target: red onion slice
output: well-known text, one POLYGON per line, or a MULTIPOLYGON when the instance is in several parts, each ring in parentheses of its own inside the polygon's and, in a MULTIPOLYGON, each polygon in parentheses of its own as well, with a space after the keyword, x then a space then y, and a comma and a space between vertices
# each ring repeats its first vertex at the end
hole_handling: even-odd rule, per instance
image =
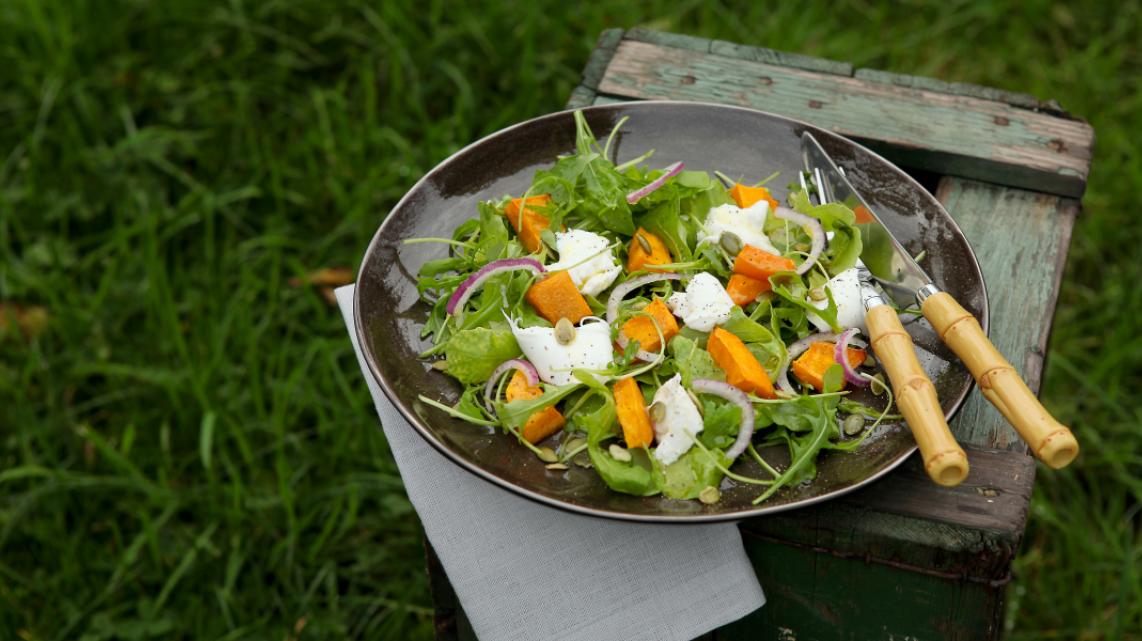
POLYGON ((809 255, 794 271, 799 275, 808 272, 816 263, 824 249, 826 240, 825 232, 819 220, 784 207, 778 206, 775 212, 776 217, 792 222, 801 226, 809 228, 812 243, 809 255))
POLYGON ((833 333, 818 333, 803 338, 790 345, 787 349, 787 356, 781 367, 776 378, 776 385, 779 390, 790 393, 796 393, 793 388, 788 378, 788 370, 793 360, 795 359, 808 349, 811 344, 818 342, 831 342, 836 340, 837 335, 833 333))
POLYGON ((708 379, 694 379, 691 385, 692 389, 696 392, 717 396, 733 403, 741 409, 741 424, 736 441, 726 453, 727 458, 734 459, 745 451, 750 442, 754 431, 755 415, 755 410, 747 395, 739 389, 725 382, 708 379))
POLYGON ((663 174, 643 187, 628 194, 626 197, 628 204, 635 204, 641 199, 663 186, 669 178, 673 177, 680 173, 684 167, 684 163, 680 161, 666 167, 663 174))
POLYGON ((851 328, 844 331, 840 336, 837 342, 834 352, 834 359, 841 364, 844 371, 844 377, 847 382, 860 387, 865 387, 869 385, 869 376, 855 371, 848 360, 846 351, 853 336, 859 331, 858 328, 851 328))
POLYGON ((446 311, 450 316, 462 309, 473 293, 487 280, 495 275, 509 271, 524 269, 537 273, 542 273, 546 271, 540 262, 531 258, 514 258, 494 261, 485 265, 461 283, 451 296, 446 306, 446 311))
POLYGON ((491 413, 493 396, 496 386, 499 380, 506 372, 514 370, 518 371, 524 374, 530 386, 534 386, 538 384, 540 379, 537 371, 531 363, 522 359, 510 359, 499 365, 493 372, 485 384, 484 395, 485 406, 491 413))
POLYGON ((647 284, 664 280, 680 280, 681 276, 675 273, 656 273, 642 276, 629 280, 615 287, 609 297, 606 312, 606 319, 608 323, 613 325, 618 315, 618 307, 623 298, 632 291, 642 286, 647 284))

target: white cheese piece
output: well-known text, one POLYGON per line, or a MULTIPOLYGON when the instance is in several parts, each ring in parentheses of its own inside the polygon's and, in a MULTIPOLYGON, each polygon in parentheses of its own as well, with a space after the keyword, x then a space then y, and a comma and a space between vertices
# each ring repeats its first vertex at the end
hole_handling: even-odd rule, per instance
POLYGON ((572 368, 595 370, 606 368, 612 364, 613 349, 609 325, 601 319, 588 316, 576 330, 574 339, 565 346, 556 341, 554 328, 534 327, 521 329, 512 322, 512 331, 525 356, 535 367, 541 380, 552 385, 565 385, 577 381, 571 373, 572 368))
POLYGON ((728 320, 735 305, 733 301, 717 278, 709 273, 702 272, 693 276, 686 287, 685 293, 674 293, 667 299, 667 304, 673 313, 683 319, 685 325, 702 332, 709 332, 717 325, 728 320))
POLYGON ((764 232, 764 228, 769 206, 768 201, 762 200, 744 210, 732 204, 725 204, 711 209, 698 235, 699 241, 708 240, 715 243, 719 242, 721 234, 728 231, 737 235, 743 243, 776 255, 781 255, 764 232))
MULTIPOLYGON (((831 293, 837 308, 837 318, 841 331, 855 326, 866 332, 865 313, 861 293, 861 288, 858 275, 858 270, 855 266, 838 274, 825 283, 825 288, 831 293)), ((807 319, 823 333, 833 331, 825 320, 814 314, 810 314, 807 319)), ((813 306, 819 309, 825 309, 829 303, 827 299, 819 301, 809 301, 813 306)))
POLYGON ((556 245, 560 260, 546 267, 548 271, 567 270, 572 280, 582 294, 596 296, 612 284, 621 272, 622 268, 616 261, 607 239, 600 235, 588 231, 574 230, 555 233, 556 245))
POLYGON ((695 436, 703 430, 703 422, 700 412, 682 385, 680 375, 676 374, 659 388, 655 394, 652 403, 661 403, 665 410, 662 421, 653 423, 658 445, 655 450, 655 458, 665 465, 672 464, 692 447, 695 436))

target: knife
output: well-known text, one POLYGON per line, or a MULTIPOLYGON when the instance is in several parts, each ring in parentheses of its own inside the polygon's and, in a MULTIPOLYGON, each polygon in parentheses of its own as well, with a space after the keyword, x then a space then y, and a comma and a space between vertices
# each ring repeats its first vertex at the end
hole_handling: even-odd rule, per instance
MULTIPOLYGON (((1012 366, 986 337, 977 319, 946 292, 941 291, 893 235, 812 135, 806 131, 802 136, 802 159, 817 185, 822 202, 841 202, 853 208, 861 207, 869 214, 859 226, 864 241, 861 258, 871 278, 901 307, 919 303, 922 313, 940 337, 967 366, 985 397, 994 405, 1027 443, 1038 458, 1054 469, 1065 467, 1078 455, 1079 446, 1070 429, 1055 420, 1040 403, 1012 366)), ((919 379, 915 374, 924 375, 911 348, 911 341, 883 297, 870 287, 869 295, 864 298, 871 341, 875 352, 885 366, 897 395, 897 402, 913 430, 928 467, 930 454, 938 458, 952 440, 930 381, 919 379), (942 427, 942 434, 933 417, 932 401, 942 427), (913 417, 919 420, 923 436, 917 432, 913 417), (927 446, 920 439, 935 438, 927 446)))

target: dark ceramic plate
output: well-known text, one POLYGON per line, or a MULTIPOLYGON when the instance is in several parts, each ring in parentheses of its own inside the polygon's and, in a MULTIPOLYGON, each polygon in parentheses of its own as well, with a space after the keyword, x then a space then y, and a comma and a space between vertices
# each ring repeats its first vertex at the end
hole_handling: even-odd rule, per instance
MULTIPOLYGON (((447 249, 435 244, 401 245, 407 238, 450 236, 455 225, 476 215, 476 202, 525 191, 535 170, 550 165, 558 155, 574 151, 574 127, 571 111, 537 118, 502 130, 457 152, 419 180, 388 215, 369 246, 358 277, 356 293, 356 330, 372 373, 389 398, 421 436, 458 465, 513 492, 556 507, 597 516, 641 521, 682 522, 731 520, 809 505, 853 490, 889 472, 916 450, 913 438, 903 423, 884 425, 854 453, 825 452, 819 460, 818 477, 809 484, 784 489, 759 507, 751 504, 756 488, 725 481, 721 501, 714 505, 659 497, 639 498, 610 491, 592 469, 577 467, 554 473, 507 435, 451 418, 417 400, 419 393, 454 405, 462 387, 416 356, 430 345, 418 337, 429 308, 416 297, 415 274, 425 261, 443 256, 447 249)), ((758 180, 778 170, 782 175, 771 183, 779 200, 800 169, 799 135, 811 130, 911 253, 926 253, 921 263, 942 289, 948 291, 987 326, 987 300, 981 272, 969 244, 953 220, 923 187, 882 157, 849 140, 804 123, 748 109, 686 102, 638 102, 594 107, 583 110, 594 132, 602 139, 622 116, 630 116, 618 139, 617 156, 621 162, 654 148, 654 166, 682 160, 688 167, 758 180)), ((959 408, 973 384, 969 374, 922 318, 907 324, 925 369, 934 382, 948 417, 959 408)), ((740 461, 735 469, 752 476, 764 476, 752 461, 740 461)), ((763 455, 783 465, 789 458, 776 447, 763 455)))

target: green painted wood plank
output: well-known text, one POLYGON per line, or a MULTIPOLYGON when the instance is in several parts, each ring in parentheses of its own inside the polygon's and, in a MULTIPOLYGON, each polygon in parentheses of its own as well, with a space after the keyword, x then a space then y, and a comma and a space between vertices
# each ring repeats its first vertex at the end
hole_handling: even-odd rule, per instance
POLYGON ((1009 578, 1010 564, 1022 539, 1034 479, 1035 461, 1027 455, 1001 450, 965 446, 971 466, 969 477, 959 487, 947 488, 935 485, 927 477, 919 458, 914 456, 894 472, 866 488, 836 500, 798 510, 745 520, 739 525, 744 536, 811 548, 825 554, 859 559, 896 568, 904 573, 923 573, 946 578, 957 577, 970 582, 1004 584, 1009 578))
MULTIPOLYGON (((950 177, 941 180, 936 196, 955 219, 971 243, 979 260, 988 290, 991 316, 990 339, 1020 372, 1033 390, 1038 390, 1055 306, 1074 222, 1079 210, 1079 203, 1073 200, 950 177)), ((952 427, 957 439, 964 442, 1025 452, 1027 447, 998 411, 977 392, 972 394, 953 422, 952 427)))
POLYGON ((625 33, 624 39, 639 42, 677 49, 695 51, 706 53, 710 51, 712 42, 710 39, 687 35, 653 30, 639 27, 634 27, 625 33))
POLYGON ((710 53, 728 58, 758 62, 844 76, 852 76, 854 72, 852 63, 832 60, 788 52, 784 52, 766 48, 740 44, 721 40, 714 40, 710 47, 710 53))
POLYGON ((842 558, 778 542, 747 538, 746 551, 756 570, 767 598, 766 606, 718 630, 718 641, 752 641, 760 639, 787 641, 861 641, 878 640, 917 641, 935 639, 943 641, 986 641, 999 638, 1003 612, 1003 587, 922 574, 902 572, 889 566, 866 562, 858 558, 842 558))
POLYGON ((594 90, 583 85, 578 85, 572 92, 565 106, 566 109, 576 109, 589 106, 595 103, 597 94, 594 90))
POLYGON ((752 107, 811 122, 834 131, 911 155, 913 166, 1068 196, 1081 196, 1089 171, 1094 132, 1088 124, 1019 108, 1000 102, 915 89, 745 60, 734 60, 697 51, 627 39, 621 41, 598 87, 599 92, 629 98, 687 99, 719 102, 752 107))
POLYGON ((1001 89, 968 83, 943 81, 938 79, 919 76, 900 74, 874 69, 859 69, 853 74, 856 78, 903 87, 933 91, 950 94, 968 96, 1002 102, 1027 109, 1046 110, 1058 115, 1067 114, 1055 100, 1041 100, 1029 94, 1008 91, 1001 89))
POLYGON ((605 30, 600 34, 595 47, 589 57, 582 74, 581 85, 593 91, 597 88, 614 53, 623 36, 623 29, 614 28, 605 30))

